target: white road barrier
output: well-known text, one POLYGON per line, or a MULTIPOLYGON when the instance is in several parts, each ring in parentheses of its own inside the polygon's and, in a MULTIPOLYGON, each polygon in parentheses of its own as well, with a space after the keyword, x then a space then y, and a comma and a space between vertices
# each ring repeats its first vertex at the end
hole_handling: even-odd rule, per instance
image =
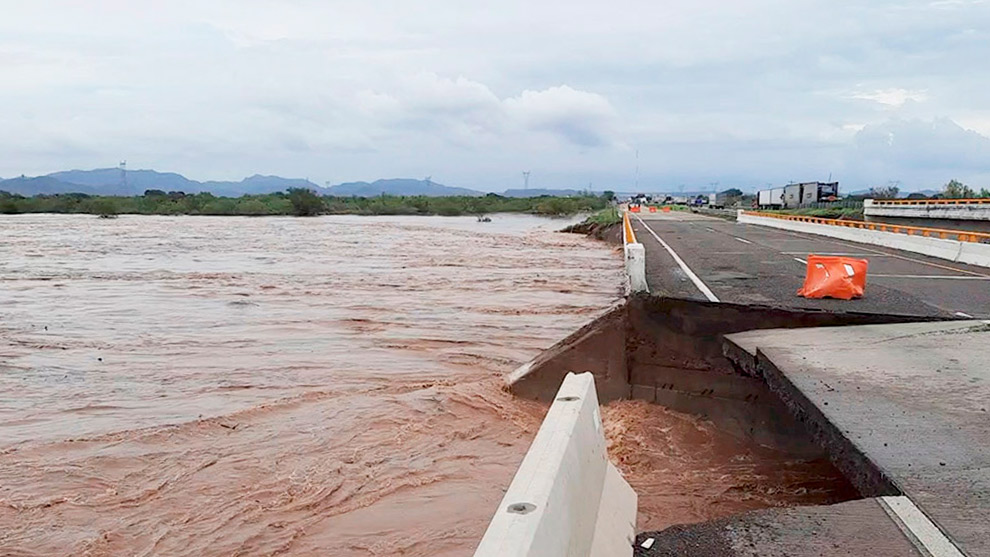
POLYGON ((618 471, 608 460, 593 375, 569 373, 565 378, 530 448, 498 508, 476 552, 474 557, 627 557, 632 555, 638 497, 618 471))
POLYGON ((747 224, 754 224, 781 229, 821 235, 861 243, 872 244, 935 257, 955 262, 990 268, 990 244, 945 239, 841 226, 837 226, 754 215, 739 210, 737 222, 747 224))
POLYGON ((990 221, 990 200, 984 199, 955 200, 951 199, 933 200, 883 200, 865 199, 864 204, 864 216, 872 217, 922 218, 948 220, 990 221))
POLYGON ((643 245, 639 243, 634 243, 630 244, 625 244, 625 260, 626 270, 629 282, 629 288, 631 292, 648 292, 648 285, 646 279, 646 268, 645 249, 643 245))
POLYGON ((645 258, 645 247, 637 241, 628 211, 623 211, 623 240, 625 264, 627 279, 627 288, 629 293, 649 291, 646 279, 645 258))

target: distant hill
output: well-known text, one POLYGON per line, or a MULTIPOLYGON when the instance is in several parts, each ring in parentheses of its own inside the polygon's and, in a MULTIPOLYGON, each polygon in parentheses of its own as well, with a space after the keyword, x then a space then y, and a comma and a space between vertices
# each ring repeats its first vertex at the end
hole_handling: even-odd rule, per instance
POLYGON ((179 174, 149 170, 127 170, 125 184, 119 168, 103 168, 105 169, 61 171, 35 178, 22 177, 0 181, 0 190, 25 195, 68 193, 81 193, 101 195, 142 195, 146 190, 179 191, 187 193, 209 192, 221 196, 239 196, 247 194, 263 194, 281 191, 294 187, 311 189, 325 194, 324 189, 307 180, 255 175, 238 182, 228 181, 215 181, 201 182, 189 179, 179 174))
MULTIPOLYGON (((900 191, 898 195, 899 198, 904 198, 913 193, 922 194, 928 197, 941 193, 941 190, 929 189, 923 189, 917 190, 900 191)), ((845 196, 869 196, 872 190, 868 188, 844 193, 845 196)))
POLYGON ((95 193, 95 189, 85 186, 64 182, 48 176, 43 176, 39 177, 21 177, 4 180, 0 180, 0 191, 29 196, 44 194, 85 193, 90 194, 95 193))
POLYGON ((370 183, 366 182, 358 182, 344 183, 327 188, 323 191, 329 195, 345 197, 349 196, 370 197, 384 194, 391 195, 457 196, 481 196, 485 193, 465 188, 447 186, 430 181, 410 179, 381 179, 370 183))
MULTIPOLYGON (((0 190, 27 196, 72 193, 125 196, 142 195, 146 190, 179 191, 191 194, 209 192, 215 195, 234 197, 278 192, 293 188, 307 188, 321 195, 372 197, 381 195, 464 196, 483 196, 485 192, 459 187, 448 186, 431 181, 412 179, 380 179, 373 182, 350 182, 323 188, 306 179, 261 175, 254 175, 239 181, 195 181, 177 173, 148 170, 126 170, 126 180, 118 167, 89 170, 68 170, 37 177, 19 177, 0 181, 0 190)), ((582 191, 571 189, 538 189, 510 189, 501 194, 506 197, 567 196, 582 195, 582 191)))
POLYGON ((149 189, 157 189, 165 191, 183 191, 189 193, 199 192, 194 187, 200 183, 191 181, 176 173, 162 173, 151 170, 129 170, 126 174, 127 182, 125 186, 122 182, 120 169, 115 168, 107 168, 92 170, 73 170, 52 173, 46 176, 66 183, 87 186, 94 192, 105 195, 139 195, 149 189))
POLYGON ((502 195, 506 197, 524 197, 522 198, 545 196, 571 196, 582 195, 584 192, 578 190, 570 189, 557 190, 536 188, 537 189, 507 189, 502 195))
POLYGON ((256 174, 239 182, 206 182, 202 185, 215 194, 217 189, 228 189, 239 192, 237 195, 250 194, 263 194, 284 191, 290 188, 304 188, 326 193, 324 189, 305 179, 295 179, 269 175, 260 175, 256 174))

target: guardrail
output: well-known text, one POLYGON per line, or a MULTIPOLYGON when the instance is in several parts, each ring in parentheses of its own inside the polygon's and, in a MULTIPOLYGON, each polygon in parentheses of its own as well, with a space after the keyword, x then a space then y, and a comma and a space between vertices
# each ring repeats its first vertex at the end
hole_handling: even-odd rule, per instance
POLYGON ((921 227, 857 221, 833 219, 805 216, 752 211, 742 211, 742 214, 761 217, 767 217, 785 220, 868 230, 905 234, 911 236, 916 236, 955 240, 963 242, 984 243, 990 243, 990 233, 986 233, 935 228, 921 227))
POLYGON ((637 243, 634 231, 632 227, 628 211, 623 211, 623 236, 624 244, 632 244, 637 243))
POLYGON ((990 205, 990 198, 968 198, 966 199, 869 199, 873 204, 882 206, 925 205, 990 205))

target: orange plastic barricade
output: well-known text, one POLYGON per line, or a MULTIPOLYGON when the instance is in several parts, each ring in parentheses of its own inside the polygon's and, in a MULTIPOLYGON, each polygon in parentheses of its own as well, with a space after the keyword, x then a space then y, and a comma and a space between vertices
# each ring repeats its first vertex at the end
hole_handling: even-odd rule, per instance
POLYGON ((652 213, 653 213, 657 212, 657 208, 654 206, 650 206, 649 208, 649 212, 652 213))
POLYGON ((671 212, 671 208, 669 206, 665 206, 661 209, 664 213, 668 213, 671 212))
POLYGON ((630 205, 629 208, 629 212, 635 213, 639 213, 640 211, 640 206, 638 205, 630 205))
POLYGON ((821 298, 828 297, 848 300, 862 296, 865 291, 868 260, 845 257, 809 255, 807 261, 806 279, 802 288, 798 291, 798 295, 808 298, 821 298))

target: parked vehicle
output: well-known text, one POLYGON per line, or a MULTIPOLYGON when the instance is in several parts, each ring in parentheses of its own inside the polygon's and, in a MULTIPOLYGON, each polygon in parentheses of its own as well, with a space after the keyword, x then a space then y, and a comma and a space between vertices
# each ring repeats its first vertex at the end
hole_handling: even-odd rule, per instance
POLYGON ((838 182, 808 182, 791 184, 784 187, 757 191, 757 207, 764 209, 795 208, 814 203, 838 200, 838 182))
POLYGON ((783 208, 796 208, 800 206, 802 198, 802 184, 791 184, 784 187, 783 204, 783 208))
POLYGON ((712 208, 720 209, 724 209, 728 204, 728 203, 733 197, 728 194, 724 193, 713 193, 708 195, 708 205, 712 208))

